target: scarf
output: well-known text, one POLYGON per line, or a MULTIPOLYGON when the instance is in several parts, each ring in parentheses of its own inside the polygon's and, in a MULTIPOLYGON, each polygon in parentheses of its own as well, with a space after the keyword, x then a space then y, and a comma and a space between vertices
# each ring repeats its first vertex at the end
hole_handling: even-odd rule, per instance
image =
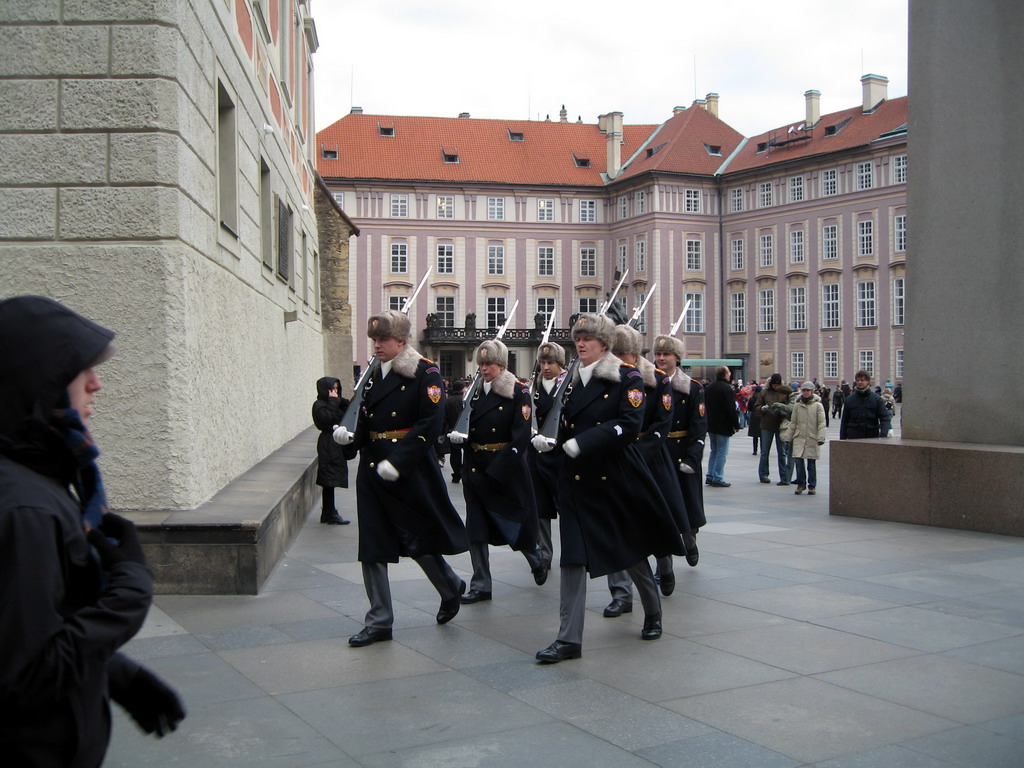
POLYGON ((60 435, 69 450, 78 469, 73 485, 81 503, 83 519, 88 528, 99 528, 104 513, 108 511, 108 504, 100 471, 96 460, 100 453, 88 429, 84 424, 77 410, 69 407, 55 409, 50 423, 60 435))

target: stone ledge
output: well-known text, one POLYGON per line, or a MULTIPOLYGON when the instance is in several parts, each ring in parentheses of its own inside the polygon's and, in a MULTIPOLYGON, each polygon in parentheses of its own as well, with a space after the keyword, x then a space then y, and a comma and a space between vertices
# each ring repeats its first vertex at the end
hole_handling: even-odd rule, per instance
POLYGON ((309 510, 319 495, 315 484, 317 431, 310 427, 231 482, 207 502, 195 509, 164 511, 125 511, 135 521, 155 579, 155 591, 160 594, 256 594, 281 558, 302 526, 309 510))
POLYGON ((884 439, 836 441, 830 442, 830 514, 1024 537, 1024 447, 1019 446, 884 439))

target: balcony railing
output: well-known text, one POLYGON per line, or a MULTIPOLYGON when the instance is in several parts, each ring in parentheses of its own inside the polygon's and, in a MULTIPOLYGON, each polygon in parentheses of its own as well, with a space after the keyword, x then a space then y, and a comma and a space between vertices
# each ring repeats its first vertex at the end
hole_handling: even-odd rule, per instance
MULTIPOLYGON (((494 338, 498 326, 490 327, 476 327, 475 315, 466 315, 466 325, 460 327, 446 326, 437 315, 429 314, 426 319, 427 325, 423 332, 423 341, 428 344, 437 345, 456 345, 461 346, 478 345, 484 341, 494 338)), ((546 325, 542 315, 535 315, 535 326, 529 329, 519 328, 508 328, 502 340, 508 347, 525 347, 540 344, 546 325)), ((570 328, 551 328, 550 341, 571 347, 570 328)))

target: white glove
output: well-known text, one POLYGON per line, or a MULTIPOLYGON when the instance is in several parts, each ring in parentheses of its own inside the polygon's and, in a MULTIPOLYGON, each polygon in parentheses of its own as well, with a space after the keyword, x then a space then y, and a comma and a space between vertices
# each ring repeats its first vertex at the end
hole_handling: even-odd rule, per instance
POLYGON ((469 435, 455 431, 453 431, 448 434, 448 438, 451 443, 455 445, 461 445, 465 442, 469 435))
POLYGON ((349 431, 345 426, 337 426, 333 433, 333 438, 335 442, 341 445, 348 445, 352 443, 354 439, 354 434, 349 431))
POLYGON ((694 474, 695 470, 691 466, 685 462, 681 462, 679 466, 680 471, 685 474, 694 474))
POLYGON ((400 473, 389 460, 384 460, 377 465, 377 474, 384 480, 389 482, 393 482, 399 479, 400 473))
POLYGON ((532 445, 538 452, 543 453, 550 451, 554 448, 555 443, 548 440, 545 436, 539 434, 534 436, 531 440, 532 445))
POLYGON ((564 452, 571 458, 577 458, 581 452, 578 442, 575 438, 572 438, 566 442, 563 447, 564 452))

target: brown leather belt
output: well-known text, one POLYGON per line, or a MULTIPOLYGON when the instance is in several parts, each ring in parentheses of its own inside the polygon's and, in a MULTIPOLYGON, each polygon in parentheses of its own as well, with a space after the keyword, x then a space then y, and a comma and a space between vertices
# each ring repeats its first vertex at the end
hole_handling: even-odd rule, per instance
POLYGON ((403 429, 380 432, 375 432, 371 431, 369 434, 370 440, 376 440, 387 439, 394 440, 401 439, 411 431, 411 427, 406 429, 403 429))
POLYGON ((474 443, 470 443, 470 447, 475 451, 497 452, 499 451, 509 444, 509 442, 499 442, 501 443, 482 444, 474 443))
POLYGON ((668 434, 668 438, 680 438, 688 436, 688 430, 682 430, 680 431, 671 432, 668 434))

